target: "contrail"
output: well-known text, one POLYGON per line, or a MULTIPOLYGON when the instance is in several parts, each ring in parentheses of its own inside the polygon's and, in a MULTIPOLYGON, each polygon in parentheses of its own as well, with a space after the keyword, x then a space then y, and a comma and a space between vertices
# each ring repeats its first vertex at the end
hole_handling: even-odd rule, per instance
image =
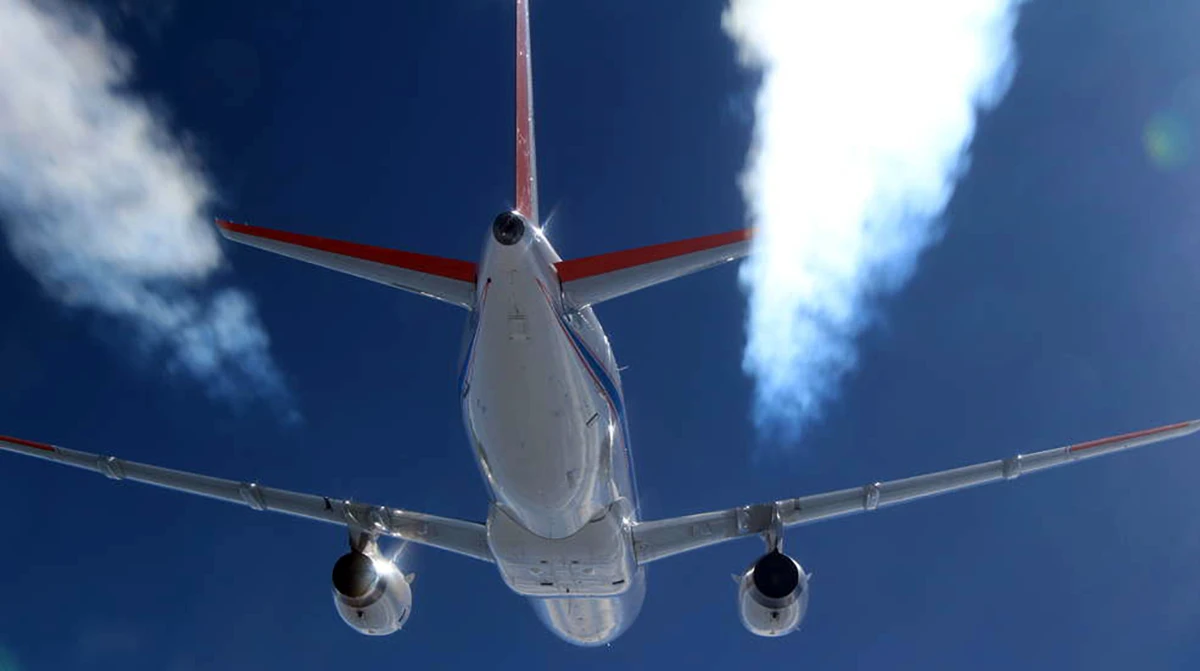
POLYGON ((231 399, 263 393, 273 402, 286 401, 286 391, 269 351, 269 343, 250 297, 235 288, 212 288, 205 281, 223 265, 220 249, 205 210, 213 191, 191 156, 172 137, 147 104, 128 91, 133 58, 108 37, 96 16, 83 8, 49 1, 0 0, 0 225, 15 257, 34 275, 48 294, 67 306, 95 311, 132 326, 136 349, 166 360, 168 369, 198 379, 212 394, 231 399))
POLYGON ((939 218, 968 162, 967 150, 975 129, 976 114, 999 103, 1015 72, 1013 32, 1020 0, 731 0, 723 16, 723 28, 737 44, 742 65, 762 72, 755 108, 754 140, 740 182, 750 219, 757 228, 753 257, 742 267, 741 281, 750 298, 744 368, 756 381, 755 418, 761 435, 794 441, 838 391, 842 378, 856 366, 855 339, 869 322, 874 299, 900 288, 912 273, 922 250, 939 237, 939 218))

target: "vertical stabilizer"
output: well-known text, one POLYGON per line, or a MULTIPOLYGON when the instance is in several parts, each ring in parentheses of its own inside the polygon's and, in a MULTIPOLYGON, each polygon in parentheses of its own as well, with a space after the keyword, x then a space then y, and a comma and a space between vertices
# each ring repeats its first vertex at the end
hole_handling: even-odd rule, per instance
POLYGON ((534 123, 528 0, 517 0, 516 5, 516 187, 516 210, 532 223, 539 224, 534 123))

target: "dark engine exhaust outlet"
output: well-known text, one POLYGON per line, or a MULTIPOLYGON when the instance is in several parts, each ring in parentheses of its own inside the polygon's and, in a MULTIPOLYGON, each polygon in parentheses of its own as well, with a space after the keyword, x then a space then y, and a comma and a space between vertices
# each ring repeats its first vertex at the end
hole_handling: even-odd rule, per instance
POLYGON ((371 558, 361 552, 350 552, 340 558, 335 564, 332 574, 332 580, 335 590, 343 596, 354 599, 362 598, 369 593, 379 579, 371 558))
POLYGON ((748 631, 756 635, 770 637, 786 635, 796 630, 806 614, 809 597, 808 590, 808 576, 794 559, 773 548, 740 576, 735 576, 739 582, 738 601, 741 620, 748 631))
POLYGON ((336 561, 332 574, 332 595, 338 614, 349 626, 363 634, 377 636, 390 634, 402 629, 412 611, 412 594, 410 583, 414 574, 406 575, 391 561, 381 557, 373 543, 365 552, 354 549, 336 561))
POLYGON ((778 551, 772 551, 760 558, 753 567, 753 582, 756 589, 768 600, 775 600, 784 599, 793 593, 799 586, 801 576, 799 568, 794 560, 778 551))
POLYGON ((520 241, 525 233, 526 224, 522 216, 518 213, 509 211, 499 214, 493 222, 493 235, 497 242, 506 246, 510 246, 520 241))

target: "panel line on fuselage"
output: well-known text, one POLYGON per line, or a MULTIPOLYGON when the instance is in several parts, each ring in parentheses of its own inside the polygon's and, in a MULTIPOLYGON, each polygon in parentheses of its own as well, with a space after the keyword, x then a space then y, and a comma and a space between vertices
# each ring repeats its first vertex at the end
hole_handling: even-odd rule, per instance
POLYGON ((609 403, 621 424, 625 425, 625 411, 623 397, 606 369, 586 344, 565 321, 561 312, 555 306, 546 287, 540 280, 536 280, 552 312, 558 317, 557 321, 591 376, 604 393, 609 403))
POLYGON ((548 289, 540 279, 535 279, 552 312, 557 316, 559 325, 587 370, 602 392, 617 418, 619 439, 628 463, 629 477, 633 498, 632 505, 635 516, 640 517, 640 499, 638 493, 631 445, 628 441, 629 433, 626 410, 623 395, 613 380, 608 371, 583 340, 566 321, 562 312, 556 308, 548 289))
MULTIPOLYGON (((623 396, 615 376, 604 362, 612 357, 601 358, 595 354, 585 335, 576 332, 569 320, 570 315, 555 301, 546 283, 534 273, 532 279, 541 293, 549 312, 550 321, 555 322, 562 331, 565 342, 574 353, 575 359, 592 382, 593 388, 611 412, 609 447, 610 452, 609 465, 617 470, 609 470, 613 487, 612 496, 624 497, 629 501, 635 521, 640 517, 640 505, 629 432, 627 412, 623 396)), ((461 398, 466 399, 472 388, 482 344, 485 307, 489 305, 489 291, 494 279, 489 274, 480 276, 483 284, 469 322, 470 332, 459 375, 458 390, 461 398)), ((486 481, 491 484, 488 467, 483 465, 487 460, 481 452, 476 458, 480 458, 486 481)), ((479 440, 469 428, 472 440, 479 440)), ((588 321, 587 316, 580 315, 581 320, 588 321)), ((601 329, 597 322, 593 328, 601 329)))
POLYGON ((480 299, 470 318, 474 323, 467 350, 463 358, 463 363, 458 378, 458 388, 461 395, 465 395, 467 390, 469 373, 474 360, 475 349, 479 333, 478 316, 486 302, 489 289, 492 283, 490 276, 485 282, 480 299))

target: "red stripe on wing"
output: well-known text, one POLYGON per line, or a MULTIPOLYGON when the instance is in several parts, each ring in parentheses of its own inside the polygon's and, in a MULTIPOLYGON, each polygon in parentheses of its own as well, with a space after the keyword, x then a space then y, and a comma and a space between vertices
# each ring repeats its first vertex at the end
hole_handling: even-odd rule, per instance
POLYGON ((752 229, 743 229, 734 231, 644 247, 559 262, 555 264, 561 281, 566 282, 624 269, 749 240, 752 236, 752 229))
POLYGON ((217 225, 224 230, 239 234, 261 238, 382 264, 473 283, 476 277, 476 264, 464 261, 318 237, 257 227, 217 219, 217 225))
POLYGON ((4 441, 21 445, 45 451, 54 452, 55 448, 48 444, 12 437, 0 435, 0 441, 4 441))
POLYGON ((1067 448, 1069 452, 1081 451, 1111 444, 1131 439, 1138 438, 1187 427, 1190 422, 1182 422, 1175 424, 1138 431, 1110 437, 1077 444, 1072 445, 1067 448))

